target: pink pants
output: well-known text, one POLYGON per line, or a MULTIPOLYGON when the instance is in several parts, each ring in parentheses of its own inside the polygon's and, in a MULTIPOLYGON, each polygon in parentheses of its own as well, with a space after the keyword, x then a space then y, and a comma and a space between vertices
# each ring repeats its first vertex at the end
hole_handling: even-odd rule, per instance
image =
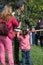
POLYGON ((0 36, 0 60, 2 64, 2 65, 6 65, 5 58, 5 48, 8 54, 8 59, 9 65, 14 65, 13 57, 12 48, 12 41, 7 37, 0 36))

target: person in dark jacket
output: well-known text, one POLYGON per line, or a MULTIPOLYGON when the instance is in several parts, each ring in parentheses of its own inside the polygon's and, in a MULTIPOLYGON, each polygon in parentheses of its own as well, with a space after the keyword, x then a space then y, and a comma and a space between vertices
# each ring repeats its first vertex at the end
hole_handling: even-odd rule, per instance
MULTIPOLYGON (((39 39, 40 40, 40 44, 42 48, 43 46, 43 31, 38 31, 37 34, 36 40, 39 39)), ((40 30, 43 29, 43 19, 39 20, 39 22, 37 24, 36 29, 40 30)), ((37 42, 36 41, 36 43, 37 43, 37 42)))
MULTIPOLYGON (((15 14, 14 14, 19 23, 19 25, 17 29, 16 28, 16 33, 20 27, 21 29, 22 19, 23 21, 22 12, 24 9, 24 4, 22 0, 20 0, 15 2, 15 7, 16 9, 15 14)), ((13 40, 14 46, 14 59, 15 61, 14 62, 18 65, 19 65, 19 39, 17 38, 17 34, 16 34, 13 40)))

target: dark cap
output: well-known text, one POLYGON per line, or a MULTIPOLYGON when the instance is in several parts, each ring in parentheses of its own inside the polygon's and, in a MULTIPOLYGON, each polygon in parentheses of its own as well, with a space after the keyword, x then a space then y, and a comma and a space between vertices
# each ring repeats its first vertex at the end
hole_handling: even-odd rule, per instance
POLYGON ((17 9, 23 5, 25 3, 21 0, 19 0, 15 2, 15 8, 17 9))

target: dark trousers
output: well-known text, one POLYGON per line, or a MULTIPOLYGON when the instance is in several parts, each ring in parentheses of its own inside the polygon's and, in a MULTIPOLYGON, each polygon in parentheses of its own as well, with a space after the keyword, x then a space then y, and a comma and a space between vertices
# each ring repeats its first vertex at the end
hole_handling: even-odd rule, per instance
POLYGON ((22 50, 22 65, 25 65, 26 63, 26 58, 28 61, 28 65, 32 65, 31 62, 30 55, 30 51, 28 50, 22 50))
POLYGON ((17 63, 15 64, 19 65, 19 41, 17 37, 14 37, 13 41, 14 45, 14 63, 17 63))
POLYGON ((40 44, 42 48, 43 46, 43 36, 40 36, 40 44))
POLYGON ((38 34, 35 34, 35 45, 38 45, 38 41, 39 37, 38 39, 38 34))

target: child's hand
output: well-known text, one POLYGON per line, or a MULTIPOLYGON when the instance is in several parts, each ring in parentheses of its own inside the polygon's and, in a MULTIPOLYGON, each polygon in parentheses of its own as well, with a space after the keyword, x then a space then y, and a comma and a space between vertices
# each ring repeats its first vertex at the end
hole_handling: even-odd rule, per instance
POLYGON ((14 33, 13 31, 14 37, 18 34, 17 33, 15 30, 14 33))

